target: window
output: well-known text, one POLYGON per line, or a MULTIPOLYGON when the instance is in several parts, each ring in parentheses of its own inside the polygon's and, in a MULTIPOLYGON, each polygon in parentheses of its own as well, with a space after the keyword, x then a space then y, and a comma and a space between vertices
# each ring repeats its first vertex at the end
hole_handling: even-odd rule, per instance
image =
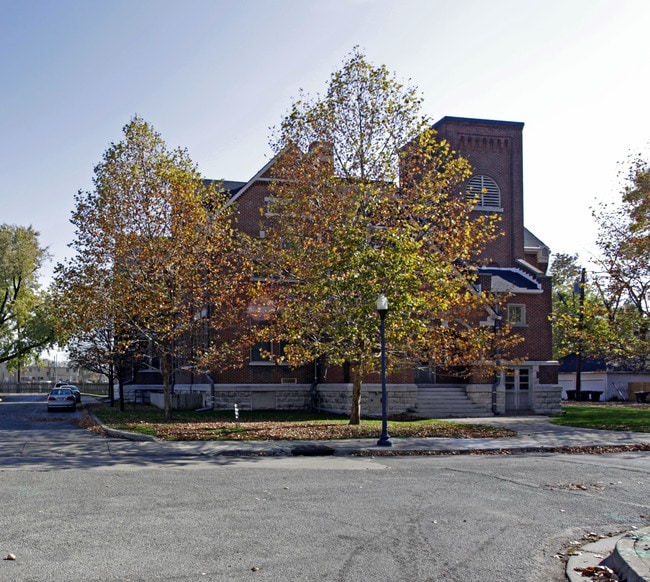
POLYGON ((274 364, 276 363, 272 356, 279 357, 283 357, 285 348, 288 343, 284 341, 276 342, 266 341, 268 342, 259 342, 250 347, 250 364, 274 364))
POLYGON ((250 353, 250 363, 269 363, 270 359, 269 354, 272 353, 272 342, 259 342, 251 346, 250 353))
POLYGON ((467 200, 475 204, 477 209, 484 209, 501 210, 501 196, 499 187, 493 179, 484 175, 475 175, 468 182, 466 192, 467 200))
POLYGON ((519 368, 515 369, 505 370, 505 389, 508 390, 528 391, 530 387, 530 370, 527 368, 519 368))
POLYGON ((510 325, 515 326, 526 326, 526 309, 525 305, 521 304, 507 304, 507 320, 510 325))

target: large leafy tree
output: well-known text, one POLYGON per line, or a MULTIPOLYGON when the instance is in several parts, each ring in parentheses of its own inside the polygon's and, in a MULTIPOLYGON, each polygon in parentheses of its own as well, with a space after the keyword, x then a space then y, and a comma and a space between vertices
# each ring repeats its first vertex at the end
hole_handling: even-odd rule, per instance
POLYGON ((185 150, 168 148, 161 136, 143 119, 135 117, 124 128, 124 141, 111 145, 95 170, 94 191, 77 193, 72 220, 77 232, 73 245, 77 255, 66 265, 59 266, 57 281, 67 298, 65 318, 72 336, 80 337, 94 329, 109 327, 117 342, 112 342, 112 351, 122 355, 133 348, 133 342, 146 346, 142 363, 162 373, 165 398, 165 417, 171 418, 171 388, 174 373, 180 368, 200 372, 228 364, 233 342, 233 328, 243 317, 247 305, 246 292, 250 273, 231 225, 233 209, 226 205, 227 194, 203 180, 185 150))
POLYGON ((38 355, 42 350, 52 345, 54 337, 46 293, 41 290, 38 281, 38 272, 47 256, 46 251, 39 244, 38 233, 31 228, 2 224, 0 228, 0 362, 7 362, 10 367, 23 363, 38 355))
POLYGON ((323 356, 331 364, 349 364, 354 389, 350 423, 360 423, 361 384, 378 368, 378 320, 374 303, 381 292, 390 300, 386 324, 389 369, 426 360, 445 366, 466 365, 486 358, 495 349, 493 330, 472 325, 484 311, 486 299, 475 289, 469 264, 495 230, 492 218, 471 216, 471 206, 459 192, 470 174, 470 165, 445 143, 437 140, 428 120, 420 114, 420 97, 415 89, 401 85, 383 66, 372 66, 357 49, 330 79, 325 95, 312 98, 301 94, 271 140, 276 156, 273 172, 272 195, 264 215, 265 236, 255 251, 258 273, 267 283, 265 291, 270 309, 257 337, 285 341, 283 357, 291 364, 305 364, 323 356))
POLYGON ((641 156, 633 156, 627 167, 620 205, 603 205, 593 213, 600 228, 597 243, 601 253, 598 259, 600 275, 596 281, 598 291, 619 339, 619 345, 615 355, 619 363, 640 368, 647 368, 650 357, 649 337, 650 309, 650 164, 641 156))

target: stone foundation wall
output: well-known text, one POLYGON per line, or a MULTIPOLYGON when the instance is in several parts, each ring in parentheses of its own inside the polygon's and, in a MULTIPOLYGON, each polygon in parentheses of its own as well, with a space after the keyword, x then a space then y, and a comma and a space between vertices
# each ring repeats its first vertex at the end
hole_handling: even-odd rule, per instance
MULTIPOLYGON (((174 388, 174 396, 179 402, 191 399, 193 408, 212 407, 219 409, 234 409, 235 403, 240 410, 266 410, 270 409, 285 410, 308 410, 311 406, 310 384, 297 384, 233 385, 215 384, 213 398, 211 386, 207 384, 177 384, 174 388)), ((163 401, 162 386, 127 385, 125 389, 125 399, 131 402, 156 404, 163 401)))
MULTIPOLYGON (((213 398, 210 384, 176 385, 174 391, 179 403, 173 407, 184 406, 192 408, 211 407, 233 411, 236 403, 238 410, 308 410, 313 407, 342 414, 349 414, 351 409, 352 383, 319 384, 312 395, 310 384, 215 384, 213 398), (181 399, 191 397, 191 404, 180 404, 181 399)), ((416 410, 418 390, 416 384, 387 384, 388 415, 408 414, 416 410)), ((555 414, 561 412, 561 385, 542 385, 531 386, 530 404, 533 414, 555 414)), ((361 412, 364 417, 381 417, 381 385, 376 382, 362 385, 361 412)), ((162 387, 131 385, 125 387, 125 400, 145 403, 162 401, 162 387)), ((466 388, 467 397, 490 413, 492 409, 492 384, 470 384, 466 388)), ((496 414, 505 414, 506 391, 503 382, 496 389, 496 414)))
MULTIPOLYGON (((235 403, 240 410, 308 410, 311 406, 310 384, 270 384, 268 385, 215 385, 214 398, 214 407, 218 409, 234 408, 235 403)), ((209 387, 204 396, 206 407, 212 406, 212 396, 209 387)))
MULTIPOLYGON (((306 384, 286 385, 215 385, 215 394, 214 399, 216 408, 234 408, 235 402, 240 410, 259 410, 266 409, 289 410, 306 410, 314 406, 321 409, 348 415, 351 409, 352 399, 352 384, 347 383, 339 384, 318 384, 313 398, 311 392, 311 386, 306 384)), ((388 415, 395 415, 414 411, 417 399, 417 386, 413 384, 387 384, 388 415)), ((363 416, 381 416, 381 384, 364 384, 362 388, 361 407, 363 416)), ((211 397, 209 385, 204 392, 205 406, 211 406, 211 397)))
POLYGON ((562 387, 559 385, 540 384, 535 386, 531 395, 533 412, 536 414, 557 414, 561 413, 561 403, 562 387))
MULTIPOLYGON (((319 384, 317 388, 317 396, 316 403, 318 408, 343 414, 349 414, 352 404, 352 384, 348 383, 340 384, 319 384)), ((395 415, 414 412, 417 401, 417 386, 413 384, 387 384, 387 393, 388 415, 395 415)), ((381 384, 362 384, 361 403, 361 412, 362 416, 380 417, 382 413, 382 404, 381 399, 382 393, 381 384)))

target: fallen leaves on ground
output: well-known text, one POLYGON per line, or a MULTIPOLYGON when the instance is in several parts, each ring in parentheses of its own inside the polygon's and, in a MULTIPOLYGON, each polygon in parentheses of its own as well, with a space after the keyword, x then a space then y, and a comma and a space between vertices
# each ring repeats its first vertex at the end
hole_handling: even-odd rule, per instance
POLYGON ((606 566, 597 565, 595 566, 590 566, 583 568, 575 568, 574 570, 580 573, 583 577, 587 577, 593 580, 597 580, 618 581, 619 579, 615 571, 606 566))
MULTIPOLYGON (((147 424, 158 438, 165 440, 313 440, 347 439, 352 438, 377 438, 377 427, 372 425, 354 425, 334 423, 248 422, 171 423, 147 424)), ((429 437, 464 438, 484 438, 514 435, 511 431, 496 430, 491 427, 426 424, 391 430, 391 436, 416 438, 429 437)))
MULTIPOLYGON (((377 422, 357 425, 336 422, 310 421, 291 422, 285 421, 256 421, 250 422, 238 421, 182 422, 173 420, 169 422, 141 422, 125 425, 121 428, 154 435, 163 440, 181 440, 185 441, 202 440, 292 440, 309 441, 356 438, 376 438, 378 434, 377 422)), ((389 422, 389 432, 393 438, 403 437, 418 438, 436 437, 441 438, 495 438, 515 436, 515 432, 504 428, 479 425, 466 425, 443 422, 426 423, 416 422, 389 422)), ((82 427, 96 432, 100 429, 88 414, 78 421, 82 427)))
POLYGON ((104 432, 103 428, 99 425, 93 417, 84 410, 84 415, 80 418, 76 418, 72 420, 74 424, 91 432, 98 434, 103 434, 104 432))

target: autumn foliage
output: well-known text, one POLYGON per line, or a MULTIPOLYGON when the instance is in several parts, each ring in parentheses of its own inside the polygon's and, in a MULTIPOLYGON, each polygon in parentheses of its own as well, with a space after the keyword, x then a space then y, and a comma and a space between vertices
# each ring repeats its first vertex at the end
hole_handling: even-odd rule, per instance
POLYGON ((463 365, 490 360, 495 350, 494 330, 476 326, 491 299, 476 289, 474 263, 485 243, 497 234, 494 216, 476 216, 462 188, 472 172, 468 162, 453 151, 448 143, 437 140, 428 120, 419 114, 420 99, 415 90, 401 86, 384 67, 374 67, 356 50, 340 70, 332 75, 325 97, 297 100, 275 135, 272 195, 261 220, 265 236, 254 249, 257 276, 266 283, 265 293, 274 309, 258 332, 258 338, 280 340, 286 345, 281 358, 297 366, 324 357, 329 364, 349 363, 353 385, 353 405, 350 422, 359 423, 361 383, 378 370, 378 321, 374 300, 382 293, 390 300, 386 325, 389 371, 428 361, 443 366, 463 365))
POLYGON ((169 150, 160 136, 141 118, 135 117, 124 129, 124 140, 110 147, 95 170, 94 191, 78 193, 72 219, 76 231, 73 246, 77 253, 68 264, 59 266, 57 279, 62 297, 62 318, 72 336, 86 333, 98 325, 111 327, 116 338, 115 349, 130 350, 140 358, 139 365, 161 372, 165 393, 165 413, 171 417, 170 388, 173 373, 178 369, 201 372, 229 362, 234 334, 244 316, 250 272, 245 254, 240 252, 238 239, 232 226, 232 208, 226 205, 227 195, 216 186, 204 181, 183 149, 169 150))

